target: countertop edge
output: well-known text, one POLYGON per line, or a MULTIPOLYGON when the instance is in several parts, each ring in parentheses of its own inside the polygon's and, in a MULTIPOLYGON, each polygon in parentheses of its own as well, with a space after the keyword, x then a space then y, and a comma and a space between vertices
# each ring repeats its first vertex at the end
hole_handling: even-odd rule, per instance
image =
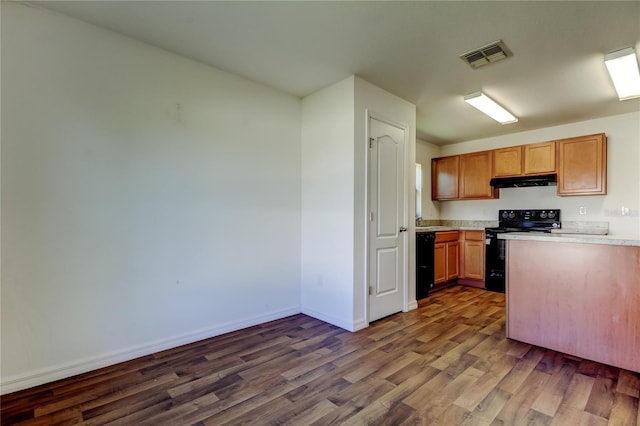
POLYGON ((498 239, 509 240, 519 240, 538 241, 555 242, 572 243, 595 244, 607 245, 630 246, 640 246, 640 239, 628 237, 609 235, 575 234, 557 234, 535 233, 531 232, 527 233, 504 233, 498 235, 498 239))
POLYGON ((486 228, 470 227, 456 227, 439 226, 435 227, 416 227, 415 230, 416 233, 436 232, 459 231, 484 231, 486 228))

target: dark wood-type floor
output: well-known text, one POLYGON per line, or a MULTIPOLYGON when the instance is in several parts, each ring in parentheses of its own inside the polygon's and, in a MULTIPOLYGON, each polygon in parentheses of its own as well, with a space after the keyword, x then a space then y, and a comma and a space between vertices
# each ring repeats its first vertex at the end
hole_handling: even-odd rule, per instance
POLYGON ((73 424, 176 425, 267 424, 316 425, 343 424, 364 425, 638 425, 639 419, 640 374, 625 371, 504 338, 505 315, 504 295, 466 287, 452 287, 422 300, 417 310, 388 317, 357 333, 350 333, 302 314, 213 338, 79 376, 2 397, 1 424, 73 424))

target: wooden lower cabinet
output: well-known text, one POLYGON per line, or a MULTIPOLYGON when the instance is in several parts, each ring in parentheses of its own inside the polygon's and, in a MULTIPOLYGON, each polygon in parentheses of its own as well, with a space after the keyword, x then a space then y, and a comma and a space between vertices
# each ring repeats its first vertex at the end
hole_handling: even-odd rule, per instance
POLYGON ((434 247, 434 267, 435 271, 434 280, 434 289, 437 285, 447 281, 447 268, 446 255, 447 257, 446 243, 436 243, 434 247))
POLYGON ((446 287, 456 283, 477 287, 484 288, 485 252, 484 230, 466 230, 464 231, 449 231, 437 232, 434 249, 434 263, 435 271, 434 290, 446 287))
POLYGON ((460 233, 461 254, 460 259, 461 269, 459 283, 481 288, 484 288, 485 258, 485 252, 486 248, 485 243, 484 231, 480 230, 467 230, 460 233))
POLYGON ((434 248, 434 263, 435 271, 434 290, 445 287, 454 283, 453 280, 459 277, 460 273, 460 256, 459 231, 445 231, 436 233, 436 240, 434 248))
POLYGON ((446 269, 447 273, 447 279, 451 279, 459 277, 460 273, 459 262, 460 264, 460 246, 459 242, 452 242, 446 243, 447 259, 447 265, 446 269))

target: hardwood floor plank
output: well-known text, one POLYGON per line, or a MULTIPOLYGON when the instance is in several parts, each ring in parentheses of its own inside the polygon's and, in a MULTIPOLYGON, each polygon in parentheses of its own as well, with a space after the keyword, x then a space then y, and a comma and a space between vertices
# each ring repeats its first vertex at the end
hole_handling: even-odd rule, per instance
POLYGON ((594 382, 594 378, 577 373, 574 374, 563 399, 561 405, 579 409, 581 412, 585 408, 592 390, 594 382))
POLYGON ((415 410, 401 402, 393 405, 385 414, 385 415, 372 420, 367 425, 376 426, 383 426, 399 424, 410 418, 415 415, 415 410))
POLYGON ((527 416, 532 405, 543 390, 544 386, 551 376, 534 369, 527 377, 525 381, 505 404, 497 415, 495 419, 501 422, 505 425, 511 425, 516 424, 527 416))
POLYGON ((440 371, 431 367, 427 367, 418 371, 388 392, 379 397, 378 399, 365 407, 347 420, 344 424, 366 424, 366 422, 381 416, 384 416, 389 407, 410 395, 424 383, 432 378, 440 371))
POLYGON ((638 399, 618 392, 615 397, 609 418, 609 423, 616 425, 626 425, 633 426, 637 421, 637 417, 633 414, 638 412, 638 407, 639 403, 638 399))
POLYGON ((396 373, 417 360, 421 359, 421 355, 418 354, 412 351, 409 351, 394 359, 395 360, 380 367, 376 374, 381 377, 387 379, 392 375, 396 373))
POLYGON ((571 381, 578 367, 579 363, 573 360, 565 359, 564 363, 559 371, 551 377, 549 381, 545 384, 541 393, 532 405, 532 409, 538 412, 546 415, 552 417, 554 416, 563 399, 571 381))
POLYGON ((585 407, 585 411, 600 417, 607 419, 609 418, 615 397, 615 381, 609 378, 600 377, 596 377, 592 389, 590 396, 585 407))
POLYGON ((300 425, 309 425, 329 414, 333 413, 337 406, 332 403, 327 399, 323 399, 312 407, 301 413, 296 415, 283 424, 293 426, 300 425))
POLYGON ((352 417, 362 409, 351 404, 347 403, 338 407, 315 421, 309 423, 309 426, 319 426, 344 424, 344 420, 348 418, 352 417))
POLYGON ((617 426, 619 425, 609 424, 608 420, 590 413, 586 412, 582 412, 581 421, 580 419, 579 425, 584 426, 606 426, 604 425, 613 426, 617 426))
POLYGON ((640 398, 640 373, 635 373, 625 370, 621 370, 619 375, 617 384, 616 388, 616 392, 623 393, 632 397, 640 398))
POLYGON ((552 426, 580 425, 582 421, 583 410, 574 407, 561 405, 558 409, 550 424, 552 426))
POLYGON ((449 374, 443 371, 440 371, 432 377, 432 378, 425 382, 414 391, 407 397, 402 400, 403 403, 415 409, 419 410, 423 408, 428 401, 432 401, 441 389, 453 381, 454 378, 449 374))
POLYGON ((367 329, 352 333, 302 314, 280 319, 27 390, 0 397, 0 424, 62 425, 67 424, 102 425, 220 425, 224 424, 407 425, 443 426, 516 425, 524 424, 637 426, 639 420, 640 374, 604 365, 505 338, 504 295, 475 288, 458 286, 443 289, 420 301, 416 310, 391 316, 372 323, 367 329))
POLYGON ((519 360, 504 378, 496 385, 501 389, 512 394, 516 393, 517 389, 519 389, 536 366, 538 362, 525 360, 519 360))
POLYGON ((293 404, 291 401, 285 398, 275 398, 266 403, 264 403, 250 409, 238 416, 237 413, 232 413, 228 411, 223 412, 220 416, 206 420, 202 423, 207 426, 250 424, 279 424, 283 423, 279 418, 292 410, 293 404))
POLYGON ((67 409, 59 411, 53 413, 31 419, 20 423, 21 426, 48 426, 53 425, 60 426, 81 424, 82 420, 82 415, 80 411, 76 409, 67 409))
POLYGON ((441 426, 462 425, 469 421, 472 417, 471 412, 455 404, 451 404, 446 408, 438 418, 433 419, 421 418, 421 424, 432 426, 441 426))
POLYGON ((480 403, 472 413, 473 419, 481 419, 487 422, 492 422, 512 395, 509 393, 495 387, 480 403))
POLYGON ((470 367, 456 377, 449 383, 427 400, 424 400, 417 404, 419 406, 412 405, 420 415, 422 417, 434 421, 442 415, 454 402, 462 391, 466 389, 472 388, 474 383, 485 373, 470 367))
POLYGON ((553 418, 537 411, 532 409, 530 409, 527 414, 522 421, 522 424, 525 424, 529 426, 546 426, 551 424, 553 418))
POLYGON ((141 411, 151 407, 163 404, 168 407, 172 404, 170 396, 164 392, 149 395, 145 393, 128 397, 90 409, 82 411, 83 425, 87 426, 96 425, 101 425, 124 417, 132 413, 141 411))

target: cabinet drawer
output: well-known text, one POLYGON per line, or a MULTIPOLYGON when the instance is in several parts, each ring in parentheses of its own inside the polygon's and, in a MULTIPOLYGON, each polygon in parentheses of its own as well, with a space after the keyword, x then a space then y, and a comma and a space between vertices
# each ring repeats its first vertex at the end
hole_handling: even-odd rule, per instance
POLYGON ((483 241, 484 239, 484 231, 480 230, 466 230, 468 231, 464 231, 464 240, 483 241))
POLYGON ((435 243, 443 242, 458 241, 459 237, 459 231, 444 231, 440 232, 436 232, 436 238, 435 243))

